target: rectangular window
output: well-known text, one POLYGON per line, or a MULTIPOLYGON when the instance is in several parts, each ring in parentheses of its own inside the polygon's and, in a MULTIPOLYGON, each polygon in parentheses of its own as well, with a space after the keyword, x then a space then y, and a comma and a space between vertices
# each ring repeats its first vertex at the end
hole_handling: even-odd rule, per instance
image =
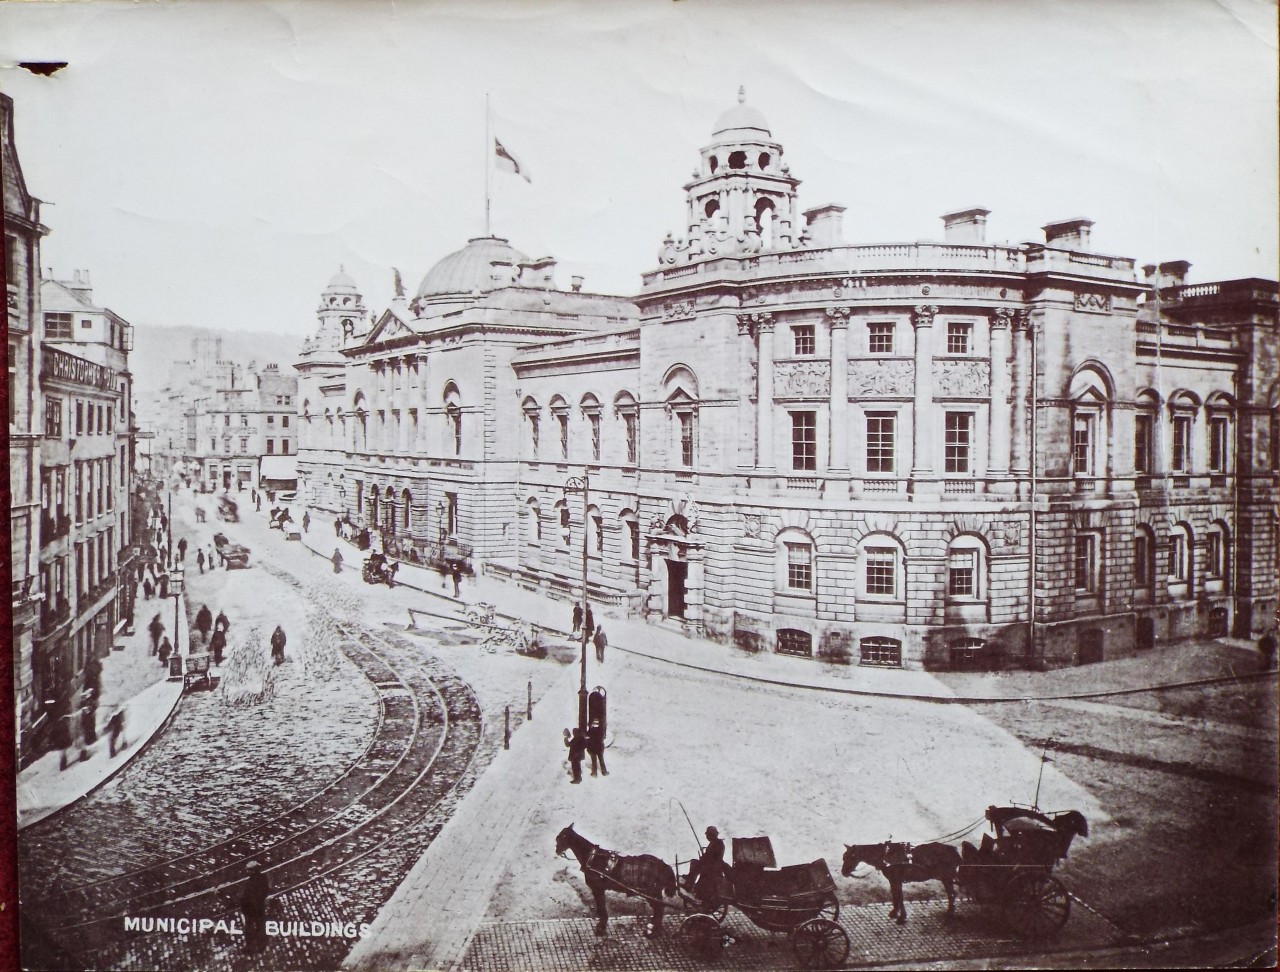
POLYGON ((45 403, 45 436, 49 438, 61 438, 63 427, 62 399, 55 397, 47 397, 45 403))
POLYGON ((529 413, 528 416, 530 428, 532 453, 532 457, 536 460, 539 446, 540 434, 540 419, 536 413, 529 413))
POLYGON ((1149 474, 1153 471, 1152 454, 1152 417, 1148 414, 1137 414, 1135 418, 1134 467, 1136 472, 1142 474, 1149 474))
POLYGON ((1215 531, 1207 533, 1206 568, 1206 576, 1220 579, 1223 575, 1223 542, 1221 533, 1215 531))
POLYGON ((1222 473, 1227 471, 1228 441, 1228 423, 1226 418, 1221 416, 1215 416, 1210 419, 1209 426, 1209 471, 1215 473, 1222 473))
POLYGON ((289 416, 284 414, 281 418, 281 424, 283 428, 289 428, 289 416))
POLYGON ((603 524, 602 519, 599 515, 592 516, 592 524, 594 544, 594 549, 596 554, 602 556, 604 548, 603 524))
POLYGON ((8 347, 9 353, 7 360, 8 380, 8 420, 11 425, 15 424, 17 420, 17 400, 18 392, 17 369, 16 363, 19 352, 17 345, 11 343, 8 347))
POLYGON ((628 464, 635 464, 637 460, 637 415, 633 413, 623 413, 623 419, 625 427, 627 458, 628 464))
POLYGON ((778 653, 808 657, 812 656, 812 636, 807 632, 797 629, 780 629, 777 633, 777 649, 778 653))
POLYGON ((84 402, 77 399, 75 407, 75 434, 78 436, 82 435, 84 430, 84 402))
POLYGON ((97 411, 96 405, 91 402, 87 404, 86 412, 87 410, 86 434, 91 435, 95 434, 95 422, 97 411))
POLYGON ((1136 536, 1134 546, 1134 575, 1135 585, 1140 588, 1146 588, 1151 586, 1152 580, 1149 569, 1151 556, 1150 541, 1146 535, 1141 533, 1136 536))
POLYGON ((266 439, 266 450, 267 454, 274 454, 274 446, 275 444, 273 439, 266 439))
POLYGON ((683 412, 679 414, 682 465, 687 468, 691 468, 694 463, 694 418, 692 412, 683 412))
POLYGON ((275 416, 270 414, 266 416, 266 424, 269 426, 274 426, 275 422, 275 416))
POLYGON ((627 520, 627 528, 629 533, 630 547, 630 553, 632 561, 638 561, 640 557, 640 535, 638 522, 631 520, 627 520))
POLYGON ((70 340, 72 336, 73 321, 70 313, 51 313, 44 313, 45 337, 51 340, 70 340))
POLYGON ((114 408, 110 405, 106 407, 106 424, 105 428, 108 433, 114 430, 114 408))
POLYGON ((949 559, 948 582, 948 592, 951 597, 964 598, 977 597, 976 582, 976 566, 977 552, 972 550, 952 552, 949 559))
POLYGON ((947 353, 951 355, 966 355, 970 353, 972 329, 972 324, 967 322, 949 322, 947 328, 947 353))
POLYGON ((804 471, 816 471, 816 413, 812 411, 791 412, 792 426, 793 469, 804 471))
POLYGON ((968 473, 970 469, 970 455, 972 436, 973 414, 964 412, 947 412, 945 420, 945 473, 968 473))
POLYGON ((231 441, 228 437, 223 440, 224 449, 224 453, 230 454, 231 450, 231 441))
POLYGON ((901 644, 898 640, 882 637, 868 637, 860 640, 860 656, 859 663, 862 665, 880 667, 901 667, 901 644))
POLYGON ((289 440, 285 439, 281 439, 281 452, 286 455, 290 453, 290 445, 289 440))
POLYGON ((1189 470, 1190 464, 1191 424, 1191 417, 1186 415, 1173 416, 1172 425, 1173 440, 1172 445, 1172 469, 1176 472, 1185 472, 1189 470))
POLYGON ((867 440, 866 451, 866 468, 868 473, 894 473, 896 422, 896 413, 873 412, 866 415, 867 440))
POLYGON ((866 593, 871 596, 895 597, 896 593, 896 554, 893 548, 870 547, 865 549, 866 561, 866 593))
POLYGON ((216 451, 216 439, 211 437, 210 442, 210 452, 216 451))
POLYGON ((815 328, 812 324, 792 326, 794 356, 809 356, 816 354, 815 328))
POLYGON ((240 425, 243 427, 247 427, 249 424, 249 420, 248 415, 242 414, 240 417, 240 425))
POLYGON ((588 415, 588 420, 590 425, 592 456, 595 461, 600 461, 601 437, 601 418, 599 414, 593 413, 588 415))
POLYGON ((810 545, 803 543, 785 543, 787 558, 787 588, 794 590, 812 591, 813 587, 812 564, 812 549, 810 545))
POLYGON ((895 325, 889 321, 885 323, 872 323, 868 325, 868 335, 869 353, 874 354, 890 355, 894 353, 894 343, 895 325))
POLYGON ((240 452, 244 453, 248 453, 248 437, 241 437, 239 441, 239 448, 240 452))
POLYGON ((458 528, 459 513, 458 500, 458 494, 453 492, 448 492, 445 494, 446 502, 446 528, 450 536, 456 535, 458 528))
POLYGON ((1089 414, 1078 414, 1074 416, 1073 429, 1073 474, 1090 476, 1094 474, 1093 462, 1094 416, 1089 414))
POLYGON ((91 328, 92 324, 92 319, 84 319, 82 318, 80 322, 81 329, 87 329, 91 328))
POLYGON ((230 418, 232 417, 228 414, 223 414, 223 427, 229 427, 231 423, 230 418))
POLYGON ((568 431, 569 418, 567 414, 557 414, 556 418, 559 428, 559 435, 561 458, 567 460, 568 454, 569 430, 568 431))
POLYGON ((1091 534, 1080 534, 1075 538, 1074 553, 1074 582, 1075 590, 1079 593, 1093 593, 1097 590, 1096 575, 1097 536, 1091 534))

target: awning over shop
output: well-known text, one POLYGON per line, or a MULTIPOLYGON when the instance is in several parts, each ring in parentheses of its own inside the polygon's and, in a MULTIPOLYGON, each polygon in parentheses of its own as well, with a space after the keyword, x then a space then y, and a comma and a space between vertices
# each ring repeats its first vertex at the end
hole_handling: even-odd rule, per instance
POLYGON ((270 482, 284 484, 296 485, 297 475, 296 456, 265 456, 260 458, 259 478, 260 482, 270 482))

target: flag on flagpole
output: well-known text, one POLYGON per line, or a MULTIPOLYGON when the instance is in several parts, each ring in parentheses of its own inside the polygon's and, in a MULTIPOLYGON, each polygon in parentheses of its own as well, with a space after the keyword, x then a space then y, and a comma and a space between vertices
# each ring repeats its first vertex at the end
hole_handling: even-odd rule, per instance
POLYGON ((496 160, 496 165, 499 169, 519 175, 527 182, 531 183, 530 177, 521 165, 495 136, 492 143, 496 160))

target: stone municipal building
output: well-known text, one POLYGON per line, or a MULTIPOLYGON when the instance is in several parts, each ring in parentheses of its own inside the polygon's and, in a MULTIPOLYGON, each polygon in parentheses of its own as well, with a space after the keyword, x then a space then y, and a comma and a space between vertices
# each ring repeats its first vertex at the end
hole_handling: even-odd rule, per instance
POLYGON ((742 646, 877 665, 944 667, 1071 664, 1123 655, 1169 640, 1220 634, 1255 635, 1275 623, 1277 529, 1277 283, 1257 278, 1188 285, 1182 261, 1137 269, 1132 259, 1093 252, 1086 218, 1046 224, 1043 242, 988 244, 983 208, 946 214, 940 243, 848 244, 836 204, 800 211, 797 180, 763 116, 741 99, 719 118, 685 188, 687 233, 662 241, 657 264, 630 300, 557 287, 551 258, 530 259, 499 237, 476 238, 429 270, 411 300, 399 285, 392 307, 373 318, 351 277, 339 272, 321 295, 318 331, 299 357, 299 499, 368 524, 397 555, 437 564, 447 547, 479 569, 570 596, 580 588, 584 543, 591 598, 742 646))

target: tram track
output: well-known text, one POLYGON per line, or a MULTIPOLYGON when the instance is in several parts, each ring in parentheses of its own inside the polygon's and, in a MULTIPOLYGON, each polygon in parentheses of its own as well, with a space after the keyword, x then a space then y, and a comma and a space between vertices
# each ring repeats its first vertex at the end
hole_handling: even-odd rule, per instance
MULTIPOLYGON (((406 859, 393 846, 409 827, 435 812, 464 776, 482 742, 483 722, 480 707, 469 686, 439 662, 402 639, 389 640, 346 621, 335 621, 343 651, 378 694, 378 715, 372 741, 343 774, 306 800, 266 821, 194 852, 67 889, 25 903, 42 925, 56 927, 58 939, 101 968, 111 963, 126 938, 124 917, 173 914, 231 915, 237 906, 232 892, 245 878, 252 860, 268 874, 276 897, 352 869, 371 859, 406 859)), ((290 573, 270 570, 294 588, 303 586, 290 573)))

